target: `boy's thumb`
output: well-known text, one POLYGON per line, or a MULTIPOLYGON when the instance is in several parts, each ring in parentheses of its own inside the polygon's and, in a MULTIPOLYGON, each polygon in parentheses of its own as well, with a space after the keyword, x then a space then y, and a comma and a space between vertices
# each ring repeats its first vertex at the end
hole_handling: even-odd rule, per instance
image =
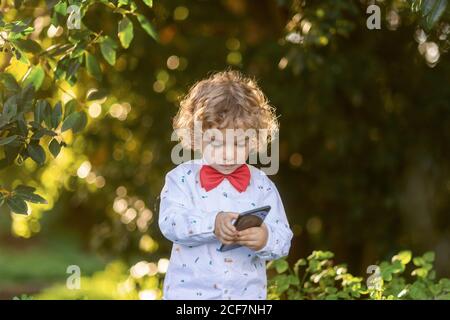
POLYGON ((237 213, 231 213, 232 220, 233 219, 237 219, 239 216, 239 214, 237 213))

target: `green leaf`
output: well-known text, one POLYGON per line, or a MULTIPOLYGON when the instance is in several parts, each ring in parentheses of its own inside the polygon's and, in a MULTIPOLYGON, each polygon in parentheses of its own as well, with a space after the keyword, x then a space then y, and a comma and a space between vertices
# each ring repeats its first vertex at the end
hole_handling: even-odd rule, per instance
POLYGON ((15 58, 19 61, 25 64, 29 65, 30 63, 29 59, 26 56, 23 52, 23 51, 17 48, 16 49, 14 52, 15 54, 15 58))
POLYGON ((29 24, 31 21, 31 19, 27 19, 27 21, 17 20, 19 21, 13 22, 13 26, 11 30, 13 34, 19 34, 26 35, 33 32, 34 30, 34 28, 29 26, 29 24))
POLYGON ((73 133, 76 133, 82 131, 85 127, 87 123, 87 116, 85 112, 81 111, 80 110, 79 115, 80 115, 78 120, 75 125, 72 129, 73 133))
POLYGON ((63 132, 73 128, 78 120, 80 116, 78 112, 73 112, 75 113, 71 113, 64 121, 61 130, 61 132, 63 132))
POLYGON ((62 107, 61 102, 58 102, 55 106, 52 112, 51 118, 52 128, 57 128, 61 121, 62 115, 62 107))
POLYGON ((67 16, 67 3, 64 1, 60 1, 55 5, 54 5, 53 9, 52 24, 56 25, 57 26, 62 25, 66 22, 67 16))
POLYGON ((35 98, 35 90, 33 85, 31 84, 30 84, 25 86, 26 87, 21 90, 18 100, 18 106, 20 106, 19 110, 25 112, 27 112, 31 110, 33 106, 33 102, 35 98))
POLYGON ((52 128, 52 109, 49 103, 46 103, 42 111, 42 116, 45 123, 48 128, 52 128))
POLYGON ((20 195, 24 200, 29 202, 43 204, 47 204, 47 201, 42 197, 41 196, 34 193, 30 193, 28 194, 20 194, 20 195))
POLYGON ((275 268, 277 272, 278 273, 282 273, 288 270, 289 266, 288 262, 286 260, 282 259, 283 260, 277 260, 275 263, 275 268))
POLYGON ((298 277, 294 275, 290 275, 289 278, 289 283, 293 285, 299 285, 300 283, 300 281, 298 277))
POLYGON ((415 257, 414 259, 413 257, 413 262, 415 266, 419 266, 420 267, 425 265, 426 263, 425 259, 422 257, 415 257))
POLYGON ((432 29, 435 24, 439 21, 445 11, 445 10, 447 6, 447 0, 424 0, 424 6, 423 13, 426 17, 425 18, 425 25, 428 30, 432 29))
POLYGON ((116 44, 110 37, 106 36, 107 37, 103 37, 101 43, 100 42, 100 47, 102 54, 105 59, 110 65, 114 66, 116 61, 116 49, 117 45, 116 44))
POLYGON ((19 196, 15 195, 6 199, 6 203, 12 212, 19 214, 27 214, 28 212, 28 207, 25 201, 19 196))
POLYGON ((57 140, 56 139, 52 139, 49 144, 49 150, 53 156, 54 157, 56 158, 60 152, 61 148, 61 146, 57 140))
POLYGON ((70 60, 67 56, 59 60, 58 58, 58 60, 56 68, 54 72, 56 79, 60 79, 64 78, 66 74, 66 70, 68 69, 70 60))
POLYGON ((432 10, 436 0, 422 0, 421 5, 421 12, 423 16, 430 14, 431 10, 432 10))
POLYGON ((35 189, 36 188, 24 185, 20 185, 14 189, 14 194, 19 195, 23 200, 28 201, 33 203, 37 203, 46 204, 47 202, 45 199, 38 195, 34 193, 35 189))
POLYGON ((42 84, 45 77, 45 73, 43 69, 40 65, 39 65, 29 69, 23 79, 23 84, 24 86, 33 85, 36 91, 40 88, 42 84))
POLYGON ((42 49, 40 45, 35 41, 30 39, 18 39, 13 41, 14 45, 15 45, 22 50, 22 51, 36 54, 40 52, 42 49))
POLYGON ((36 131, 31 137, 32 140, 38 140, 42 138, 45 134, 44 135, 44 130, 39 129, 39 130, 36 131))
POLYGON ((44 149, 37 143, 30 143, 27 148, 28 153, 33 160, 40 165, 44 164, 46 157, 44 149))
POLYGON ((53 137, 57 135, 54 131, 46 129, 47 128, 40 128, 32 135, 31 139, 33 140, 37 140, 41 139, 44 135, 49 135, 47 136, 53 137))
POLYGON ((93 77, 99 81, 103 80, 102 79, 102 72, 99 64, 95 56, 88 52, 86 52, 86 68, 89 74, 93 77))
POLYGON ((47 54, 51 56, 51 57, 55 57, 59 56, 63 54, 67 54, 68 52, 68 50, 70 50, 74 47, 72 44, 66 43, 64 44, 56 44, 51 46, 45 50, 45 54, 47 54))
POLYGON ((87 117, 85 113, 85 112, 80 111, 82 112, 75 112, 71 114, 67 117, 63 123, 61 131, 63 132, 67 130, 72 129, 72 132, 75 133, 81 131, 85 126, 87 122, 87 117))
POLYGON ((423 255, 423 259, 426 261, 430 263, 434 262, 435 258, 435 253, 431 251, 428 252, 427 252, 423 255))
POLYGON ((14 190, 15 192, 22 193, 34 193, 35 190, 37 190, 33 187, 25 185, 18 185, 14 190))
POLYGON ((34 112, 34 121, 38 124, 39 124, 44 120, 45 114, 45 110, 48 108, 50 108, 49 103, 45 100, 38 100, 35 107, 34 112))
POLYGON ((287 275, 278 275, 275 280, 276 284, 276 290, 278 294, 282 294, 284 292, 289 289, 290 281, 287 275))
POLYGON ((427 299, 426 289, 422 283, 415 282, 411 287, 410 286, 409 293, 412 299, 419 300, 423 300, 427 299))
POLYGON ((2 115, 8 123, 11 119, 13 119, 17 114, 17 105, 15 96, 13 96, 9 98, 3 106, 3 110, 2 115))
POLYGON ((25 137, 28 135, 28 127, 26 121, 25 121, 23 113, 21 113, 17 118, 18 129, 20 134, 25 137))
POLYGON ((11 143, 16 140, 18 136, 17 135, 13 135, 8 137, 2 138, 0 138, 0 146, 7 145, 11 143))
POLYGON ((76 111, 77 101, 74 99, 72 99, 65 104, 64 109, 64 115, 63 119, 65 119, 71 114, 76 111))
POLYGON ((141 14, 136 14, 137 18, 141 26, 146 32, 148 34, 154 39, 159 42, 159 38, 158 34, 151 24, 145 16, 141 14))
POLYGON ((423 278, 425 278, 428 274, 428 270, 426 268, 420 267, 422 268, 418 268, 412 271, 411 275, 416 276, 423 278))
POLYGON ((11 73, 2 72, 4 73, 0 73, 0 82, 2 83, 6 90, 14 92, 16 92, 20 91, 20 87, 17 82, 13 75, 9 74, 11 73))
POLYGON ((404 265, 408 264, 411 260, 412 259, 412 255, 411 251, 402 251, 400 252, 392 258, 392 262, 397 261, 399 261, 404 265))
POLYGON ((107 91, 103 89, 93 89, 88 92, 86 99, 87 101, 100 100, 104 99, 107 95, 107 91))
POLYGON ((149 7, 153 7, 153 0, 143 0, 144 3, 149 7))
POLYGON ((89 34, 84 35, 81 31, 80 33, 77 33, 76 36, 74 34, 71 38, 78 42, 72 52, 71 55, 72 58, 79 58, 83 56, 86 51, 86 45, 84 37, 87 37, 88 35, 89 34))
POLYGON ((388 264, 388 265, 383 266, 382 264, 380 267, 381 271, 380 274, 383 280, 386 281, 390 281, 392 280, 392 276, 393 270, 392 266, 388 264))
POLYGON ((391 266, 392 273, 398 273, 403 272, 405 268, 404 264, 402 264, 402 262, 398 260, 397 260, 393 262, 391 266))
POLYGON ((334 255, 332 252, 328 251, 324 251, 316 250, 311 253, 309 257, 308 255, 308 260, 314 259, 321 260, 325 260, 330 259, 334 257, 334 255))
POLYGON ((65 79, 69 82, 69 84, 73 86, 75 83, 77 79, 76 75, 77 75, 78 70, 81 65, 83 61, 83 56, 80 57, 76 59, 71 59, 68 65, 67 72, 66 70, 66 75, 65 79))
POLYGON ((118 28, 118 36, 123 48, 128 48, 132 40, 134 35, 133 30, 133 23, 126 16, 121 20, 119 21, 118 28))

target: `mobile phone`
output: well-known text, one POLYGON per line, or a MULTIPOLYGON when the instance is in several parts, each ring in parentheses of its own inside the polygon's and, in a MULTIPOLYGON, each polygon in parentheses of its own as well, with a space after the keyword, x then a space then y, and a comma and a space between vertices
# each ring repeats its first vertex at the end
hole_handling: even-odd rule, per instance
MULTIPOLYGON (((270 205, 253 209, 240 213, 239 217, 236 220, 233 224, 239 232, 240 231, 253 227, 259 227, 263 222, 271 209, 270 205)), ((231 250, 242 246, 238 244, 225 245, 223 243, 218 250, 218 251, 222 252, 231 250)))

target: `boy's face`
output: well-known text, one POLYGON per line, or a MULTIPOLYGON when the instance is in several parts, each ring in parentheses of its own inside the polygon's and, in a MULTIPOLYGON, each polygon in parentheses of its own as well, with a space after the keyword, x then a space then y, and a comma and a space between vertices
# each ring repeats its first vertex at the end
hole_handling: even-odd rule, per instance
POLYGON ((202 143, 203 157, 208 163, 210 165, 217 170, 225 174, 229 174, 246 162, 249 154, 249 138, 244 134, 244 130, 237 130, 228 128, 230 129, 210 129, 205 132, 202 143))

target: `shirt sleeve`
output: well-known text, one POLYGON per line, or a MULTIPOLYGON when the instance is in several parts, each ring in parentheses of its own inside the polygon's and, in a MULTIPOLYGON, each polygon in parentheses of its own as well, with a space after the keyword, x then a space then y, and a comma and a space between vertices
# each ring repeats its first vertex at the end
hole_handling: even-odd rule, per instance
POLYGON ((266 224, 268 231, 268 237, 266 245, 261 249, 255 252, 257 256, 264 260, 274 260, 288 255, 293 235, 288 222, 282 201, 278 191, 274 183, 266 177, 267 181, 264 186, 264 193, 263 197, 264 201, 263 205, 270 205, 271 209, 264 222, 266 224))
POLYGON ((217 239, 214 233, 215 219, 218 213, 217 211, 208 212, 194 207, 192 198, 191 198, 188 186, 188 181, 185 175, 179 173, 180 169, 178 168, 166 174, 165 184, 162 190, 159 217, 159 226, 162 233, 166 238, 175 243, 187 246, 198 246, 217 239))

